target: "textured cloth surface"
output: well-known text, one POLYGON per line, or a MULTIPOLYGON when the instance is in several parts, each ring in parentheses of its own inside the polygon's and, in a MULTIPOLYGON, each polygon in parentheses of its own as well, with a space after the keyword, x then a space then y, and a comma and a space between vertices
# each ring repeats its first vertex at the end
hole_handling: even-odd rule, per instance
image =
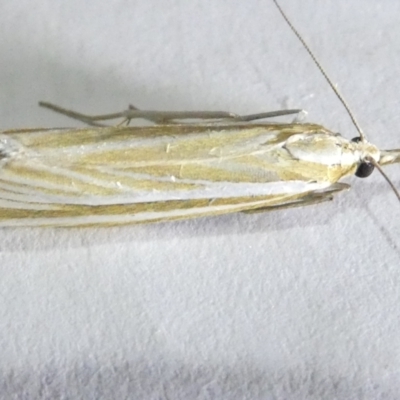
MULTIPOLYGON (((252 215, 241 214, 154 225, 104 229, 5 229, 0 231, 0 398, 35 399, 297 399, 398 399, 400 394, 400 296, 399 205, 382 177, 376 174, 365 180, 351 179, 352 189, 331 202, 313 207, 252 215)), ((305 108, 309 113, 307 118, 349 138, 357 135, 339 102, 270 1, 152 0, 122 1, 1 1, 0 6, 0 128, 83 126, 77 122, 36 107, 39 100, 49 101, 84 112, 96 114, 123 110, 131 103, 143 109, 168 110, 225 110, 244 114, 287 108, 305 108)), ((400 2, 312 0, 281 0, 284 7, 351 104, 372 143, 384 148, 400 147, 399 126, 400 81, 397 70, 400 63, 398 25, 400 2)), ((399 188, 399 166, 386 169, 399 188)))

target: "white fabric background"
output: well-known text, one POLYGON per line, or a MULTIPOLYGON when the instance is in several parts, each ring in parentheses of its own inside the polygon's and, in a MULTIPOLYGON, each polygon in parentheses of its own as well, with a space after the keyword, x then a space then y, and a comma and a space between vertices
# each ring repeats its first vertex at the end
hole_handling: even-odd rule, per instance
MULTIPOLYGON (((340 195, 334 202, 314 207, 254 215, 241 214, 172 223, 105 229, 0 229, 0 398, 89 399, 398 399, 400 395, 400 294, 399 205, 384 179, 376 173, 368 180, 351 179, 352 191, 340 195)), ((346 113, 270 1, 182 0, 118 0, 100 1, 0 0, 0 128, 75 126, 82 125, 37 107, 37 100, 47 100, 88 113, 102 113, 123 110, 130 102, 141 108, 167 110, 228 110, 242 114, 299 106, 310 111, 307 120, 320 123, 350 138, 357 135, 346 113)), ((281 0, 282 5, 346 96, 372 142, 384 148, 400 147, 399 2, 367 0, 281 0)), ((399 167, 386 168, 398 188, 399 167)))

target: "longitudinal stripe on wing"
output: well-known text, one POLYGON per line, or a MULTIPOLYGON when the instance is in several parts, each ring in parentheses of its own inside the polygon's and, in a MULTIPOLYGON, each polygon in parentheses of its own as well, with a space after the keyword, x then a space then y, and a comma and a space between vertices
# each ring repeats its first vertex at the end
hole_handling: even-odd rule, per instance
POLYGON ((4 209, 0 207, 0 226, 16 226, 20 225, 27 226, 70 226, 100 224, 107 225, 152 222, 164 220, 188 218, 233 212, 268 206, 296 199, 300 196, 296 194, 289 196, 274 196, 242 197, 210 200, 206 199, 183 201, 179 200, 155 203, 126 204, 102 206, 60 205, 55 206, 50 209, 4 209))
POLYGON ((252 125, 249 129, 249 125, 235 125, 219 126, 211 125, 182 125, 160 126, 136 127, 86 128, 77 130, 65 129, 39 130, 9 131, 3 132, 16 140, 24 146, 39 149, 56 149, 82 146, 108 144, 128 142, 133 140, 140 146, 156 140, 161 144, 167 144, 171 138, 185 141, 190 136, 198 134, 202 136, 214 137, 214 146, 223 146, 227 144, 222 136, 228 132, 230 136, 231 144, 239 143, 245 140, 258 135, 257 131, 270 132, 271 136, 268 140, 270 144, 278 144, 283 142, 292 135, 298 133, 304 133, 305 128, 314 131, 324 129, 320 126, 312 124, 305 125, 287 124, 285 128, 282 124, 272 124, 252 125))
POLYGON ((318 125, 262 125, 248 126, 194 126, 190 125, 136 128, 115 128, 0 133, 0 226, 20 220, 22 225, 115 224, 185 218, 197 216, 219 214, 275 205, 294 198, 300 198, 311 191, 325 189, 341 172, 341 167, 312 161, 298 161, 285 146, 289 138, 299 133, 302 138, 319 134, 324 137, 332 135, 318 125))

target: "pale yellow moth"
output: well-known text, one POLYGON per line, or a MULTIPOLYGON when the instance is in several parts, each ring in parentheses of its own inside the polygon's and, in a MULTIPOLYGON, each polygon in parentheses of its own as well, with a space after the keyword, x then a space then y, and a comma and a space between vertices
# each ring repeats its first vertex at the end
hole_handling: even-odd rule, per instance
MULTIPOLYGON (((400 162, 400 149, 383 151, 367 141, 345 102, 293 26, 287 21, 312 57, 348 111, 359 132, 359 139, 351 141, 316 124, 294 123, 253 123, 259 119, 296 113, 301 110, 289 110, 245 116, 221 112, 166 112, 142 111, 132 107, 125 112, 93 117, 66 110, 48 103, 41 105, 83 121, 95 127, 82 129, 40 129, 4 131, 0 133, 0 226, 66 226, 111 225, 172 220, 236 212, 257 212, 313 204, 331 199, 333 194, 350 187, 339 180, 353 174, 364 177, 370 174, 375 165, 382 173, 381 166, 400 162), (125 126, 101 126, 99 121, 121 117, 128 121, 134 118, 142 118, 155 122, 154 126, 131 127, 125 126), (178 121, 200 119, 202 123, 183 123, 178 121)), ((273 0, 286 19, 278 4, 273 0)))

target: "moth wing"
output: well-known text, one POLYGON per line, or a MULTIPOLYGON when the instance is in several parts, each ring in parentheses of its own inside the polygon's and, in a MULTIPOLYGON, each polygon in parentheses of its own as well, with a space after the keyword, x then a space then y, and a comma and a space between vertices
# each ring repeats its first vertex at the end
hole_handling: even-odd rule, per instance
POLYGON ((255 209, 270 208, 298 202, 309 193, 332 185, 319 177, 326 177, 326 166, 314 165, 310 179, 308 165, 301 167, 282 146, 287 139, 295 134, 310 135, 317 133, 331 134, 318 125, 272 125, 246 126, 185 126, 64 130, 41 130, 4 132, 0 137, 0 226, 54 225, 58 226, 99 224, 108 225, 189 218, 255 209))
POLYGON ((217 127, 219 126, 193 126, 96 129, 10 132, 0 135, 0 200, 13 202, 14 206, 31 203, 53 206, 58 204, 103 205, 140 203, 185 199, 253 196, 269 194, 280 194, 281 181, 296 181, 302 188, 293 188, 294 192, 310 190, 308 182, 326 176, 326 166, 312 172, 312 179, 304 175, 309 168, 296 165, 296 171, 291 175, 293 159, 282 146, 289 137, 300 132, 310 134, 321 131, 321 127, 312 125, 306 126, 291 125, 284 128, 276 125, 217 127), (274 193, 270 188, 275 186, 274 193))
POLYGON ((350 189, 350 185, 343 183, 337 183, 334 184, 329 187, 322 190, 318 190, 307 193, 301 194, 298 198, 292 199, 286 203, 281 204, 267 207, 263 207, 250 210, 246 210, 242 211, 243 213, 250 214, 262 213, 265 212, 297 207, 301 207, 309 205, 313 205, 324 202, 328 201, 332 201, 336 193, 350 189))

